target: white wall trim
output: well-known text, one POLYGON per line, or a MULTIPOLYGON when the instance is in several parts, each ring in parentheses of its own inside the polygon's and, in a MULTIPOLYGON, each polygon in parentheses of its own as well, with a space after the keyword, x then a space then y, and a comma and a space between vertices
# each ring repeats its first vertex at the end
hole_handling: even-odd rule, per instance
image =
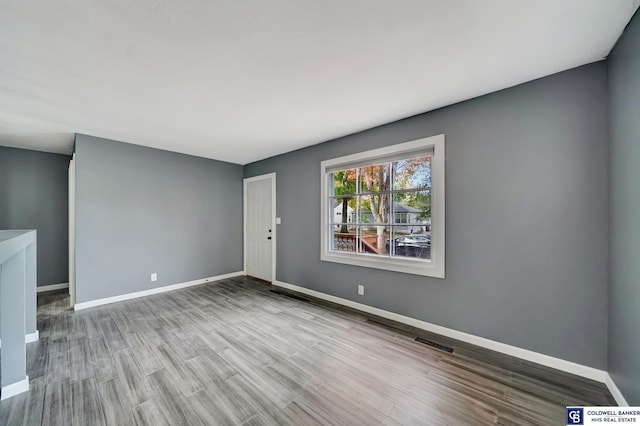
POLYGON ((622 393, 617 386, 609 374, 607 372, 605 379, 605 383, 607 387, 619 406, 628 407, 629 404, 624 397, 622 393))
MULTIPOLYGON (((31 333, 27 333, 25 336, 25 343, 30 343, 35 342, 39 340, 39 332, 37 329, 35 332, 31 333)), ((1 347, 1 339, 0 341, 0 349, 1 347)))
POLYGON ((75 287, 76 279, 76 186, 77 177, 76 156, 75 151, 69 163, 68 180, 68 270, 70 305, 73 308, 75 304, 76 294, 75 287))
POLYGON ((65 289, 69 287, 69 283, 58 283, 60 284, 56 284, 41 286, 36 287, 37 291, 37 293, 39 293, 58 290, 63 289, 65 289))
POLYGON ((25 336, 25 343, 30 343, 35 342, 39 340, 39 332, 37 329, 35 332, 31 333, 27 333, 25 336))
POLYGON ((205 278, 187 282, 170 285, 142 291, 104 298, 75 304, 74 309, 76 311, 107 304, 123 301, 146 296, 173 291, 176 290, 206 283, 245 275, 245 270, 231 273, 205 278))
POLYGON ((15 383, 2 387, 0 400, 5 400, 12 397, 29 390, 29 377, 26 375, 24 379, 15 383))
POLYGON ((470 334, 395 313, 356 302, 295 285, 280 281, 274 281, 273 285, 277 286, 315 297, 375 315, 424 330, 435 333, 508 355, 580 376, 606 384, 608 373, 602 370, 543 354, 470 334))

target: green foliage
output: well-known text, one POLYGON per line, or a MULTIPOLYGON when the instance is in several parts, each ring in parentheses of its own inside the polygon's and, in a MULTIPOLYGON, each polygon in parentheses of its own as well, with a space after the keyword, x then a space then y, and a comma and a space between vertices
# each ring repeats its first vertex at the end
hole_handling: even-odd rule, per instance
POLYGON ((334 188, 334 195, 340 195, 355 194, 356 190, 356 180, 355 173, 350 170, 343 171, 333 172, 334 188))
POLYGON ((416 193, 416 208, 421 210, 417 217, 418 220, 428 220, 431 216, 431 192, 424 193, 420 192, 421 193, 416 193))
MULTIPOLYGON (((348 171, 339 171, 333 173, 334 185, 334 195, 341 195, 354 194, 356 190, 356 180, 354 175, 348 171)), ((347 220, 347 213, 349 204, 355 204, 354 199, 350 197, 350 198, 342 198, 342 212, 341 219, 342 225, 340 231, 342 233, 348 233, 347 220)))

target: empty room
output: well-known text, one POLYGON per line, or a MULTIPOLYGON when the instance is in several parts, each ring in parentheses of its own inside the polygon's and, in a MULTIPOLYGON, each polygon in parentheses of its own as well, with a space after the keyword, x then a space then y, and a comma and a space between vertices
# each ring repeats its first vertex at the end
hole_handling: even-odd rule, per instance
POLYGON ((550 425, 640 422, 640 13, 640 0, 336 1, 26 1, 4 0, 0 10, 0 425, 550 425))

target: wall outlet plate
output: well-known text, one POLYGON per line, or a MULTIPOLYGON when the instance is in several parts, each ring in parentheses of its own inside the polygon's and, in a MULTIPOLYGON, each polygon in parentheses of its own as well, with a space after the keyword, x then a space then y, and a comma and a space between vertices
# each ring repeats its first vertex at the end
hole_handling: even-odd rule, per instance
POLYGON ((151 276, 151 280, 152 282, 157 281, 157 273, 152 273, 151 276))
POLYGON ((358 284, 357 287, 358 295, 364 296, 364 285, 362 284, 358 284))

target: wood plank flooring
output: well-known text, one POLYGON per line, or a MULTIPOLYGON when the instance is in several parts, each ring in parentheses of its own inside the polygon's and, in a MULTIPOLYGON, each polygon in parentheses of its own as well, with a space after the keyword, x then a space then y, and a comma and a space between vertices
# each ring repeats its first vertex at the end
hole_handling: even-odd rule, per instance
POLYGON ((459 342, 372 318, 363 314, 315 301, 303 301, 272 292, 267 284, 241 277, 77 312, 67 309, 68 300, 63 291, 39 294, 38 302, 39 342, 28 345, 29 392, 0 403, 0 425, 313 425, 318 424, 353 425, 489 425, 564 425, 566 405, 616 405, 604 385, 459 342), (452 354, 415 342, 416 334, 456 348, 452 354))

